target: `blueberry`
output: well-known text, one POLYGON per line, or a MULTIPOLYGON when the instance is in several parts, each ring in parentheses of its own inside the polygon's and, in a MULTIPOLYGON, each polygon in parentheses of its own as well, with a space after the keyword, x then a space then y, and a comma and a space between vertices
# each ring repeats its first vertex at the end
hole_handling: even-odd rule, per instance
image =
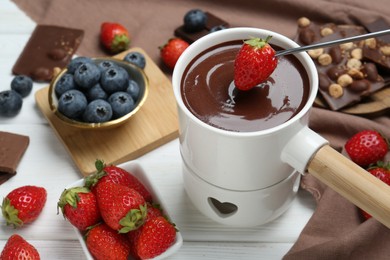
POLYGON ((74 74, 74 79, 76 83, 80 88, 84 89, 88 89, 92 87, 99 82, 101 74, 100 69, 93 63, 87 63, 80 65, 77 69, 74 74))
POLYGON ((124 58, 123 60, 130 63, 135 65, 142 69, 144 69, 146 65, 146 62, 145 57, 142 53, 138 52, 129 52, 124 58))
POLYGON ((16 75, 11 82, 11 89, 15 91, 21 95, 23 97, 25 97, 29 95, 32 89, 33 83, 32 79, 30 77, 23 75, 16 75))
POLYGON ((126 92, 129 93, 134 100, 135 102, 138 98, 140 93, 140 88, 137 82, 131 79, 130 79, 128 83, 128 88, 127 86, 126 92))
POLYGON ((123 116, 127 114, 133 110, 134 108, 134 101, 130 94, 129 94, 125 92, 114 92, 108 99, 108 101, 112 107, 113 113, 114 118, 118 118, 123 116))
POLYGON ((103 89, 99 83, 96 84, 96 85, 89 89, 86 93, 87 98, 90 102, 91 101, 98 99, 101 99, 106 100, 108 96, 106 92, 103 89))
POLYGON ((215 26, 210 29, 210 33, 222 30, 227 29, 227 27, 223 25, 219 25, 215 26))
POLYGON ((103 89, 109 94, 120 91, 125 91, 127 87, 128 81, 128 74, 126 70, 121 67, 117 66, 116 67, 110 68, 103 72, 101 77, 101 81, 100 82, 103 89))
POLYGON ((103 72, 107 69, 117 66, 113 61, 105 60, 100 62, 97 65, 101 72, 103 72))
POLYGON ((69 74, 65 73, 67 74, 63 74, 57 82, 55 86, 55 92, 58 99, 63 93, 64 93, 69 90, 74 89, 76 89, 76 84, 74 80, 74 76, 71 74, 69 74))
POLYGON ((22 107, 23 103, 22 96, 15 91, 13 90, 7 90, 0 92, 0 114, 1 116, 10 117, 16 116, 20 111, 22 107))
POLYGON ((200 31, 205 28, 207 20, 207 16, 206 13, 199 9, 192 9, 185 14, 184 19, 184 29, 188 32, 196 32, 200 31))
POLYGON ((87 57, 79 56, 81 57, 77 57, 71 60, 67 67, 67 73, 74 74, 78 67, 83 64, 88 63, 93 63, 93 60, 91 58, 87 57))
POLYGON ((98 99, 89 103, 83 115, 83 118, 84 122, 93 123, 99 123, 108 121, 111 119, 113 112, 110 104, 106 101, 104 100, 98 99))
POLYGON ((81 91, 74 89, 66 92, 62 94, 58 102, 58 111, 65 116, 72 119, 76 119, 83 114, 84 111, 87 106, 87 100, 85 96, 81 91))

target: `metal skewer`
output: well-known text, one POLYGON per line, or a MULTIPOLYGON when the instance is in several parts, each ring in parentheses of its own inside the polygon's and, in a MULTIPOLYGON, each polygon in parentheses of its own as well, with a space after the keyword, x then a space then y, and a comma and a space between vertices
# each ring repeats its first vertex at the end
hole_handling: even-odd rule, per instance
POLYGON ((281 56, 303 51, 325 47, 327 47, 333 45, 341 44, 365 39, 377 37, 382 36, 388 34, 390 34, 390 29, 380 31, 351 37, 325 42, 309 45, 295 48, 278 51, 277 50, 275 56, 281 56))

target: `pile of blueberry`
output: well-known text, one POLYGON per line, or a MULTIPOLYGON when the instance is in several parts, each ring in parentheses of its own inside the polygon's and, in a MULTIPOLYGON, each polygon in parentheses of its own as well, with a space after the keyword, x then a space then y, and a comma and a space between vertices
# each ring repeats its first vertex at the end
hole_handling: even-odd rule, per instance
MULTIPOLYGON (((67 68, 67 72, 58 79, 54 88, 55 94, 58 99, 58 111, 68 118, 78 121, 89 123, 101 123, 122 117, 132 111, 135 107, 140 94, 140 86, 129 74, 127 70, 122 66, 112 60, 94 60, 87 57, 81 56, 71 60, 67 68)), ((127 54, 124 60, 134 64, 143 69, 145 66, 145 58, 141 53, 135 52, 127 54)))
POLYGON ((11 89, 0 92, 0 116, 7 117, 13 117, 17 115, 20 111, 22 107, 23 103, 23 98, 30 94, 33 86, 33 82, 31 78, 27 76, 23 75, 16 75, 11 82, 11 89))

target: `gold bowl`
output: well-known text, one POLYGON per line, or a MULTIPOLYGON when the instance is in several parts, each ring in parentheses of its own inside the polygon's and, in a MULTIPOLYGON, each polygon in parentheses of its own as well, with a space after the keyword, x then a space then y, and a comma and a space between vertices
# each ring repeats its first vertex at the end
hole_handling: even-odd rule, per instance
POLYGON ((149 87, 149 82, 148 78, 142 69, 134 65, 124 61, 118 59, 105 57, 106 58, 94 58, 93 61, 97 64, 102 61, 111 61, 117 65, 125 69, 128 73, 130 78, 137 82, 140 89, 139 96, 135 102, 135 108, 127 114, 121 117, 104 122, 100 123, 90 123, 84 122, 69 118, 64 115, 58 111, 58 99, 55 92, 55 87, 60 78, 67 72, 66 68, 60 71, 55 77, 50 84, 49 88, 48 99, 50 108, 54 113, 60 120, 68 125, 79 128, 86 129, 107 129, 116 127, 121 125, 125 123, 139 111, 142 106, 145 102, 148 95, 149 87))

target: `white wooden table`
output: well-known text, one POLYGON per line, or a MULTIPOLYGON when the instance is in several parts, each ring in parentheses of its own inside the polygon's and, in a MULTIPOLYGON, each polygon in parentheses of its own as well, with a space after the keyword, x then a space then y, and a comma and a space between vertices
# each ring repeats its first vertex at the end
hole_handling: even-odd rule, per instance
MULTIPOLYGON (((153 175, 152 181, 161 188, 162 197, 167 203, 173 219, 181 231, 184 239, 184 243, 181 249, 169 259, 279 259, 289 250, 312 214, 315 207, 314 199, 306 191, 299 191, 298 195, 291 207, 285 214, 271 223, 254 228, 231 228, 213 222, 202 215, 192 206, 183 188, 181 174, 181 162, 179 152, 179 143, 176 139, 137 159, 146 171, 153 175)), ((20 234, 37 248, 42 259, 85 259, 82 249, 70 224, 64 220, 61 214, 57 215, 57 201, 65 186, 81 178, 75 165, 62 144, 55 134, 42 114, 35 104, 34 93, 25 98, 21 113, 13 118, 0 118, 0 131, 6 131, 30 136, 30 144, 19 165, 17 175, 4 184, 0 186, 0 195, 1 199, 15 188, 24 185, 36 185, 45 187, 48 193, 47 203, 40 217, 35 222, 26 225, 19 229, 14 229, 10 226, 6 226, 4 219, 0 216, 0 250, 4 246, 9 236, 14 233, 20 234)), ((9 89, 12 78, 11 69, 35 27, 35 23, 29 18, 13 3, 9 0, 1 0, 0 5, 0 91, 9 89)), ((34 83, 33 92, 47 85, 34 83)))

